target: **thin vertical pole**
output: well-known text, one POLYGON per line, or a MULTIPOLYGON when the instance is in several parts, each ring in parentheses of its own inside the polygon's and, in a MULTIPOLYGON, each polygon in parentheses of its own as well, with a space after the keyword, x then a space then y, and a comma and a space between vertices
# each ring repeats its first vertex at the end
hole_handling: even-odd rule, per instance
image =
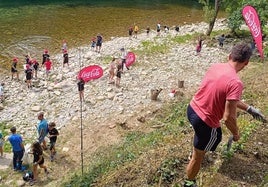
MULTIPOLYGON (((82 105, 82 99, 79 94, 80 102, 80 116, 81 122, 80 120, 81 135, 81 171, 83 177, 83 169, 84 171, 83 164, 83 120, 82 105)), ((81 59, 81 48, 79 48, 79 58, 80 70, 80 72, 82 68, 81 59)))

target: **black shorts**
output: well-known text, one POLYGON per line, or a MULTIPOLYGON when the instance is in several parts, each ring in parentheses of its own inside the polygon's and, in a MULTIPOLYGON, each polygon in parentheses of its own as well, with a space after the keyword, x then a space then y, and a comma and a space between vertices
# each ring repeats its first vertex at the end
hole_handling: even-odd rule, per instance
POLYGON ((189 105, 187 109, 187 113, 188 119, 193 127, 195 132, 194 137, 194 147, 197 149, 205 151, 215 151, 216 148, 221 141, 222 137, 222 132, 221 127, 217 128, 212 128, 205 123, 195 112, 190 105, 189 105))
POLYGON ((102 45, 102 43, 98 42, 97 42, 96 46, 97 46, 101 47, 102 45))
MULTIPOLYGON (((42 160, 37 164, 40 165, 44 164, 44 158, 42 158, 42 160)), ((34 159, 33 162, 37 162, 38 160, 39 159, 34 159)))
POLYGON ((121 78, 121 72, 118 71, 116 74, 116 77, 121 78))
POLYGON ((16 73, 18 71, 16 69, 12 68, 11 67, 11 71, 12 73, 16 73))
POLYGON ((26 75, 26 80, 31 80, 32 79, 32 75, 26 75))
POLYGON ((55 146, 56 142, 54 141, 50 141, 50 145, 49 149, 52 150, 55 146))

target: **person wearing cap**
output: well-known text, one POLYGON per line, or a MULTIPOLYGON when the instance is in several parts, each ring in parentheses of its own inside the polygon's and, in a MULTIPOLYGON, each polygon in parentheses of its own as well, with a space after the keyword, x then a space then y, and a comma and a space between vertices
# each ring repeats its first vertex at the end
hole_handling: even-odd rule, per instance
POLYGON ((22 159, 24 154, 24 147, 23 140, 21 136, 21 135, 16 133, 16 127, 12 127, 10 130, 12 134, 6 139, 10 142, 10 143, 12 147, 13 155, 13 170, 21 170, 22 163, 22 159))
POLYGON ((18 59, 17 58, 13 58, 12 64, 11 67, 11 80, 13 80, 14 76, 15 73, 17 77, 17 80, 19 80, 19 76, 17 68, 18 59))
POLYGON ((63 67, 64 67, 66 63, 68 67, 69 65, 69 61, 68 54, 67 50, 64 50, 63 59, 63 67))
POLYGON ((26 64, 26 68, 25 72, 26 78, 27 87, 30 88, 32 87, 31 81, 32 77, 32 69, 31 69, 29 64, 26 64))

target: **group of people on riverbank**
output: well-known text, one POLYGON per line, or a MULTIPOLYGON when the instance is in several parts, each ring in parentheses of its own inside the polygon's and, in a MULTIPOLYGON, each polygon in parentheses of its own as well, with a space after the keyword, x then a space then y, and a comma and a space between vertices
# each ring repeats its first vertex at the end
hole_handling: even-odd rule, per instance
MULTIPOLYGON (((25 81, 27 85, 28 89, 32 88, 32 79, 37 79, 38 77, 38 71, 40 71, 40 65, 36 58, 32 58, 29 53, 26 55, 25 56, 25 64, 23 64, 23 70, 25 74, 25 81)), ((52 69, 53 65, 52 61, 51 61, 49 53, 47 49, 45 49, 42 55, 42 59, 41 68, 44 68, 45 70, 46 77, 47 79, 52 69)), ((15 57, 12 59, 11 68, 11 80, 15 79, 20 80, 19 75, 18 65, 19 61, 17 57, 15 57)), ((63 59, 63 67, 68 66, 69 66, 69 58, 67 48, 67 44, 65 40, 62 47, 63 59)))
MULTIPOLYGON (((42 112, 37 115, 39 122, 36 128, 37 128, 38 137, 36 141, 31 144, 31 149, 26 151, 24 141, 21 135, 17 132, 17 128, 14 126, 10 128, 10 135, 6 139, 6 141, 9 141, 12 147, 13 157, 13 171, 23 171, 27 167, 29 167, 28 163, 23 162, 24 158, 28 158, 27 154, 33 154, 33 159, 32 164, 33 176, 30 181, 30 185, 34 185, 37 181, 38 177, 38 167, 43 168, 45 173, 49 174, 48 168, 45 164, 45 158, 43 152, 47 150, 47 144, 45 138, 48 137, 50 141, 49 149, 50 151, 50 161, 53 162, 55 158, 56 152, 56 145, 57 137, 59 133, 54 122, 48 123, 44 117, 44 113, 42 112), (27 164, 28 166, 24 165, 27 164)), ((0 158, 4 158, 3 149, 4 143, 5 141, 1 132, 0 135, 0 152, 1 156, 0 158)))

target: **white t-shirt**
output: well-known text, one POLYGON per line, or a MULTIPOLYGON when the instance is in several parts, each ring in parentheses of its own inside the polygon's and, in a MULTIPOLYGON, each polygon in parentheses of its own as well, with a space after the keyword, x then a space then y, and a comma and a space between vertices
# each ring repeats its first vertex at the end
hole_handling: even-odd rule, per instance
POLYGON ((2 96, 4 91, 3 85, 2 87, 0 84, 0 96, 2 96))

